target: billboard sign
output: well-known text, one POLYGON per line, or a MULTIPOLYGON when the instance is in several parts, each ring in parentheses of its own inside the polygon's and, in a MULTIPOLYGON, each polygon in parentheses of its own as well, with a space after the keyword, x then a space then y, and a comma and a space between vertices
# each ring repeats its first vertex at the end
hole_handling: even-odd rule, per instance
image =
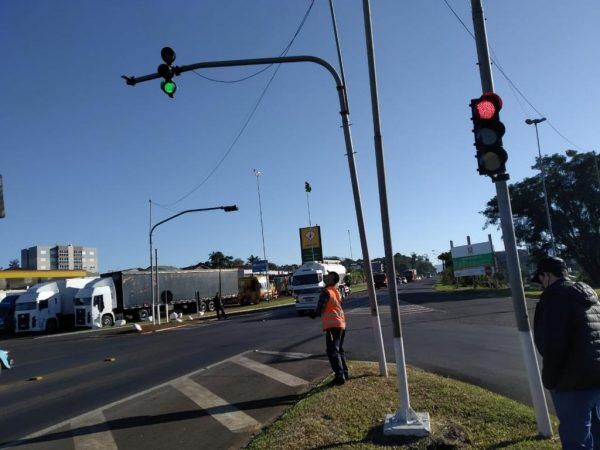
POLYGON ((454 274, 455 277, 486 275, 491 276, 495 271, 492 243, 489 242, 477 243, 470 245, 453 247, 451 250, 454 274))
POLYGON ((268 271, 268 261, 266 260, 258 260, 260 261, 253 262, 252 265, 252 272, 255 273, 263 273, 268 271))
POLYGON ((320 227, 318 226, 299 228, 300 235, 301 251, 301 257, 302 263, 309 261, 323 261, 323 254, 321 240, 320 227))

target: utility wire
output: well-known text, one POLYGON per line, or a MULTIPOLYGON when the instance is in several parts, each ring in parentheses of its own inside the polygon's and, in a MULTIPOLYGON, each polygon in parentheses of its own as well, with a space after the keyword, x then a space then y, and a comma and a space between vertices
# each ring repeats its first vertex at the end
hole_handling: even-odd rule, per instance
MULTIPOLYGON (((509 83, 509 87, 515 92, 516 91, 535 112, 541 117, 545 117, 529 100, 508 76, 500 65, 494 52, 490 47, 491 52, 493 57, 491 59, 494 64, 505 79, 509 83)), ((474 35, 464 22, 452 7, 447 0, 443 0, 443 1, 470 36, 475 39, 474 35)), ((574 143, 558 130, 548 118, 546 121, 551 128, 561 137, 570 144, 581 151, 586 151, 574 143)))
MULTIPOLYGON (((252 74, 235 80, 222 80, 209 77, 201 74, 195 70, 191 71, 196 75, 209 81, 223 83, 236 83, 245 81, 264 72, 274 65, 274 63, 272 63, 252 74)), ((303 27, 314 4, 315 0, 311 0, 311 3, 290 42, 288 44, 278 56, 280 57, 285 56, 290 49, 294 41, 300 32, 303 27)))
MULTIPOLYGON (((249 124, 276 75, 282 64, 278 64, 262 92, 253 106, 241 128, 228 148, 215 166, 204 179, 186 194, 175 201, 167 204, 152 203, 156 205, 165 208, 172 206, 182 201, 190 196, 206 183, 218 169, 231 152, 238 141, 249 124)), ((311 3, 291 40, 279 56, 285 56, 289 50, 302 29, 316 0, 311 0, 311 3)), ((274 64, 270 65, 258 72, 243 79, 247 79, 258 74, 263 72, 274 64)), ((242 79, 237 81, 244 81, 242 79)), ((204 76, 197 74, 202 77, 204 76)))

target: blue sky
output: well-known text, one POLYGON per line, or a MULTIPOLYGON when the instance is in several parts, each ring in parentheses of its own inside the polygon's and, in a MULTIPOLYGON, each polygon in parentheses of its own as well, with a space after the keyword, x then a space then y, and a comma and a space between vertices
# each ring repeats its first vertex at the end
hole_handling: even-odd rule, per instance
MULTIPOLYGON (((0 96, 0 173, 4 178, 6 217, 0 221, 0 266, 20 256, 20 249, 34 245, 72 244, 98 247, 101 271, 148 265, 149 198, 170 208, 153 207, 153 223, 181 210, 237 203, 241 211, 227 214, 219 211, 186 215, 160 227, 154 236, 161 264, 186 265, 205 260, 213 249, 244 259, 262 252, 255 169, 260 169, 267 256, 273 263, 300 263, 298 228, 308 224, 304 181, 311 182, 311 217, 321 226, 325 255, 350 256, 349 229, 354 259, 361 255, 335 87, 329 74, 315 64, 282 65, 244 133, 212 178, 185 200, 172 204, 204 180, 228 149, 271 76, 274 68, 241 83, 214 83, 189 73, 178 78, 175 100, 163 95, 156 80, 128 88, 120 77, 155 72, 163 45, 175 48, 179 66, 201 61, 277 56, 286 46, 311 2, 307 0, 215 0, 166 2, 33 0, 25 2, 3 2, 0 8, 0 44, 4 60, 0 96)), ((468 234, 474 242, 485 241, 490 232, 498 249, 503 248, 499 231, 483 228, 485 218, 479 213, 495 192, 493 184, 477 174, 468 103, 481 93, 474 42, 442 0, 374 0, 372 6, 382 125, 394 252, 427 254, 465 243, 468 234)), ((505 72, 530 101, 564 135, 582 150, 597 149, 599 80, 600 2, 589 0, 573 2, 505 0, 485 3, 489 41, 505 72)), ((335 5, 346 72, 354 143, 371 257, 383 256, 362 8, 361 0, 336 0, 335 5)), ((507 167, 513 182, 536 173, 531 169, 537 152, 534 129, 523 122, 538 115, 495 70, 496 92, 504 98, 505 147, 509 153, 507 167)), ((289 55, 311 54, 338 65, 327 0, 317 0, 289 55)), ((556 153, 573 147, 546 124, 539 125, 543 153, 556 153)), ((204 75, 230 81, 255 72, 256 67, 203 70, 204 75)), ((448 0, 471 30, 470 1, 448 0)))

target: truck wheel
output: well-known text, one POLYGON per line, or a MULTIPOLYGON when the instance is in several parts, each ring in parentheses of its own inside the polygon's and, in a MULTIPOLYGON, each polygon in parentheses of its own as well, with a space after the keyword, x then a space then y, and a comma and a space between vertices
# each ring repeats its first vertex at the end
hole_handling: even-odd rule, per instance
POLYGON ((58 325, 55 319, 49 319, 46 323, 46 332, 52 333, 57 331, 58 327, 58 325))
POLYGON ((102 317, 102 321, 101 322, 103 327, 107 327, 115 325, 114 324, 114 322, 112 316, 108 314, 106 314, 102 317))
POLYGON ((205 312, 207 308, 206 304, 203 300, 200 304, 199 309, 200 307, 200 312, 205 312))
POLYGON ((147 309, 141 308, 143 309, 138 310, 137 314, 139 322, 140 321, 144 321, 148 319, 149 317, 149 313, 147 309))
POLYGON ((211 300, 207 302, 207 306, 208 310, 212 312, 213 311, 215 310, 215 302, 212 300, 211 300))

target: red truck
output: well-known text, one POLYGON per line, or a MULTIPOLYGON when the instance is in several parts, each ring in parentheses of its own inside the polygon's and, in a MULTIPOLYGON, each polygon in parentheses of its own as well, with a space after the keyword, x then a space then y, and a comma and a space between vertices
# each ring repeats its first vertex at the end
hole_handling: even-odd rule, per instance
POLYGON ((417 277, 417 273, 416 269, 408 269, 403 272, 403 276, 407 279, 408 282, 416 281, 417 277))

